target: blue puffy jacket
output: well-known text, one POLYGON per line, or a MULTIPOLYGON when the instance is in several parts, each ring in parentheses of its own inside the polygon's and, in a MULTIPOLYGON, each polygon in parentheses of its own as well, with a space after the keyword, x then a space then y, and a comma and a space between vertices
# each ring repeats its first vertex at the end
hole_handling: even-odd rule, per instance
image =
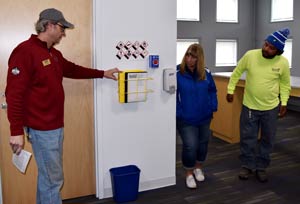
POLYGON ((183 75, 179 71, 179 64, 177 67, 177 96, 176 115, 177 119, 185 122, 192 125, 199 125, 207 123, 212 119, 213 112, 217 111, 218 102, 217 99, 217 92, 215 84, 212 75, 208 69, 205 70, 206 74, 206 80, 197 80, 197 74, 186 71, 183 75))

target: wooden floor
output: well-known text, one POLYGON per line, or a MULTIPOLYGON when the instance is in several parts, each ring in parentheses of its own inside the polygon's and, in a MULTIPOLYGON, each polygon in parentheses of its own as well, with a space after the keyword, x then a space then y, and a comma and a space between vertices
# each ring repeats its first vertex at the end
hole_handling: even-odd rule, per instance
MULTIPOLYGON (((138 199, 130 204, 259 204, 293 204, 300 203, 300 113, 289 111, 287 117, 279 120, 276 143, 272 155, 272 159, 271 166, 268 168, 269 182, 265 183, 259 183, 253 175, 248 181, 240 181, 237 176, 240 168, 240 164, 238 159, 239 151, 239 144, 228 144, 212 136, 209 146, 209 151, 207 160, 204 168, 206 179, 204 182, 198 183, 198 189, 194 190, 190 190, 185 187, 184 172, 181 166, 180 158, 181 150, 181 145, 177 144, 177 169, 176 173, 177 179, 177 185, 139 193, 138 199)), ((115 203, 112 198, 99 200, 93 195, 86 197, 68 200, 64 200, 63 204, 111 204, 115 203)))

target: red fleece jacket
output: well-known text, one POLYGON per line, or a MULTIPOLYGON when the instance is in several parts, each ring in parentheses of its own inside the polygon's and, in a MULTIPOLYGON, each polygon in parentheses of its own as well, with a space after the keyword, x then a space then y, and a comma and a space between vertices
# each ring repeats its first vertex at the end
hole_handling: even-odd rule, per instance
POLYGON ((32 35, 28 40, 21 43, 14 49, 9 59, 8 64, 7 84, 5 93, 8 106, 7 113, 10 124, 11 136, 23 135, 23 127, 26 126, 39 130, 51 130, 63 127, 64 123, 64 92, 62 83, 63 77, 79 79, 99 78, 103 78, 104 71, 86 68, 75 64, 67 60, 62 56, 61 52, 52 47, 49 50, 46 43, 39 40, 36 35, 32 35))

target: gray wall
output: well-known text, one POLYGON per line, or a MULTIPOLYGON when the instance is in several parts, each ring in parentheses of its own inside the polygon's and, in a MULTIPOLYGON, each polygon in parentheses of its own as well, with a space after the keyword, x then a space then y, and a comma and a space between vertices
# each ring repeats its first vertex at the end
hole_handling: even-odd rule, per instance
POLYGON ((300 29, 299 25, 300 21, 300 13, 295 11, 300 10, 300 1, 294 0, 294 21, 270 23, 271 9, 271 0, 256 0, 256 4, 255 9, 256 13, 255 24, 256 33, 255 38, 256 36, 256 42, 255 44, 257 48, 261 47, 264 40, 268 35, 276 30, 287 27, 291 30, 290 36, 293 40, 292 62, 291 75, 296 76, 300 76, 300 60, 299 62, 300 56, 300 29))
MULTIPOLYGON (((256 14, 255 25, 256 31, 256 47, 261 47, 263 41, 266 37, 268 35, 276 30, 286 27, 290 28, 291 33, 290 36, 293 40, 292 62, 291 75, 296 76, 300 76, 300 31, 299 25, 300 19, 300 13, 295 11, 297 11, 300 9, 300 1, 294 0, 294 20, 287 22, 280 22, 272 23, 270 22, 271 10, 271 0, 256 0, 256 4, 255 8, 256 14)), ((290 97, 288 104, 288 109, 296 111, 300 111, 300 97, 290 97)))
POLYGON ((177 39, 185 39, 198 38, 200 42, 204 49, 206 61, 206 65, 210 70, 214 72, 221 71, 232 71, 234 67, 215 67, 215 46, 217 38, 228 39, 238 39, 238 59, 248 50, 253 48, 255 45, 255 37, 254 33, 255 27, 255 22, 253 17, 254 9, 254 0, 245 0, 239 1, 239 10, 243 12, 239 12, 239 23, 216 23, 216 0, 200 0, 200 22, 194 22, 178 21, 177 26, 177 39))
POLYGON ((270 22, 271 6, 271 0, 239 0, 239 23, 216 23, 216 0, 200 0, 200 22, 193 22, 177 21, 177 39, 194 38, 198 38, 204 49, 206 60, 206 64, 213 72, 222 71, 232 71, 235 67, 215 67, 215 40, 218 38, 223 38, 238 39, 238 60, 247 50, 261 47, 265 38, 271 33, 281 28, 289 27, 291 32, 291 36, 293 39, 293 48, 292 65, 291 74, 295 76, 300 76, 300 60, 296 60, 300 58, 300 13, 295 12, 300 9, 300 1, 296 1, 294 0, 294 21, 287 22, 273 23, 270 22))

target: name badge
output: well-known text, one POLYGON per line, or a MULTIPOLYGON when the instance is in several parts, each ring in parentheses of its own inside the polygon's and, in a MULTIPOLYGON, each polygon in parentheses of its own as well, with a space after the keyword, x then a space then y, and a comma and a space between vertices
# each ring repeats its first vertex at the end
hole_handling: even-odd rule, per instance
POLYGON ((51 63, 50 59, 47 59, 42 61, 43 66, 47 66, 51 64, 51 63))

